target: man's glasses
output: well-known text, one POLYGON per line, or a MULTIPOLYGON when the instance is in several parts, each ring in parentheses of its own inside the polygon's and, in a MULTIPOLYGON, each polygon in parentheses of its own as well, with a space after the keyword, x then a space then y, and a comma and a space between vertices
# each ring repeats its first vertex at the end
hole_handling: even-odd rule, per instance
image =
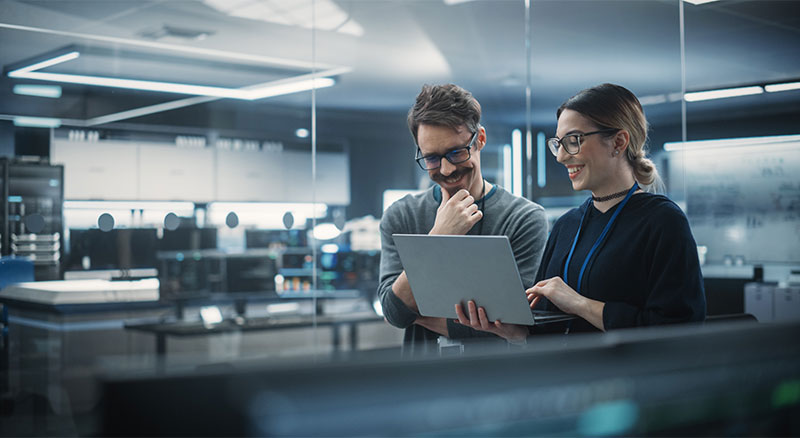
POLYGON ((574 134, 570 134, 565 136, 561 139, 554 137, 547 140, 547 144, 551 152, 555 156, 557 156, 559 147, 563 147, 566 152, 571 155, 579 154, 583 137, 601 133, 609 133, 618 131, 618 129, 610 128, 586 133, 574 134))
POLYGON ((421 151, 418 146, 415 156, 415 159, 419 166, 424 170, 433 170, 440 167, 442 158, 444 158, 453 165, 465 162, 470 159, 471 155, 470 150, 476 140, 478 131, 476 131, 467 145, 463 147, 452 150, 444 155, 435 155, 421 156, 421 151))

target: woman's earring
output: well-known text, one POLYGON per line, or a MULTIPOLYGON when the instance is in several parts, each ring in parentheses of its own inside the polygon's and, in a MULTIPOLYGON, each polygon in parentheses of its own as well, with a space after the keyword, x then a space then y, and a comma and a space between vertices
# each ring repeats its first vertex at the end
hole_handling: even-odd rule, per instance
POLYGON ((612 155, 615 157, 619 154, 619 150, 617 149, 615 149, 612 155))

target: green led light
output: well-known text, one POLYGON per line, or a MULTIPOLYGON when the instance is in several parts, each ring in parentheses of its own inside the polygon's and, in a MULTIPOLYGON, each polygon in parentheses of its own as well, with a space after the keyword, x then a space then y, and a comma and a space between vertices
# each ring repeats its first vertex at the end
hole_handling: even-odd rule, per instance
POLYGON ((800 380, 792 380, 790 381, 785 381, 779 384, 773 392, 772 399, 772 404, 774 408, 778 408, 796 404, 800 401, 800 380))

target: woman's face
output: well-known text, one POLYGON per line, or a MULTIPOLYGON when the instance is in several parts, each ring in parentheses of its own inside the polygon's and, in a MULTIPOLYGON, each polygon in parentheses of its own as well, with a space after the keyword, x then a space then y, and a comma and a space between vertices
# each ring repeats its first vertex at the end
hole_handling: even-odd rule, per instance
MULTIPOLYGON (((615 161, 613 142, 607 135, 595 134, 580 138, 580 151, 574 155, 568 154, 562 146, 558 150, 557 161, 566 167, 574 190, 589 190, 595 193, 602 193, 608 190, 618 190, 614 184, 618 170, 615 161)), ((560 140, 571 134, 583 134, 592 132, 601 129, 580 113, 566 108, 559 117, 556 135, 560 140)))

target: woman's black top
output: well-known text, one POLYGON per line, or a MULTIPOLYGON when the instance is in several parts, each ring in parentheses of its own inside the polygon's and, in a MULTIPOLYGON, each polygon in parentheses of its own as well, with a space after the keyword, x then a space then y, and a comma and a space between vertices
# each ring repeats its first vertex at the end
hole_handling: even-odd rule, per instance
MULTIPOLYGON (((639 193, 632 196, 612 225, 607 236, 595 251, 586 268, 579 293, 585 297, 604 302, 603 321, 606 331, 619 328, 683 322, 699 322, 705 319, 706 303, 696 245, 686 217, 680 208, 665 196, 646 193, 639 193)), ((577 290, 578 276, 587 255, 620 203, 603 213, 596 209, 590 200, 579 207, 569 211, 556 222, 549 237, 537 276, 537 281, 563 275, 564 265, 585 211, 589 209, 568 270, 568 285, 577 290)), ((579 318, 571 324, 569 332, 596 330, 592 325, 579 318)), ((549 310, 557 310, 553 304, 544 300, 537 308, 549 310)), ((565 325, 554 325, 542 331, 564 331, 565 325)))

